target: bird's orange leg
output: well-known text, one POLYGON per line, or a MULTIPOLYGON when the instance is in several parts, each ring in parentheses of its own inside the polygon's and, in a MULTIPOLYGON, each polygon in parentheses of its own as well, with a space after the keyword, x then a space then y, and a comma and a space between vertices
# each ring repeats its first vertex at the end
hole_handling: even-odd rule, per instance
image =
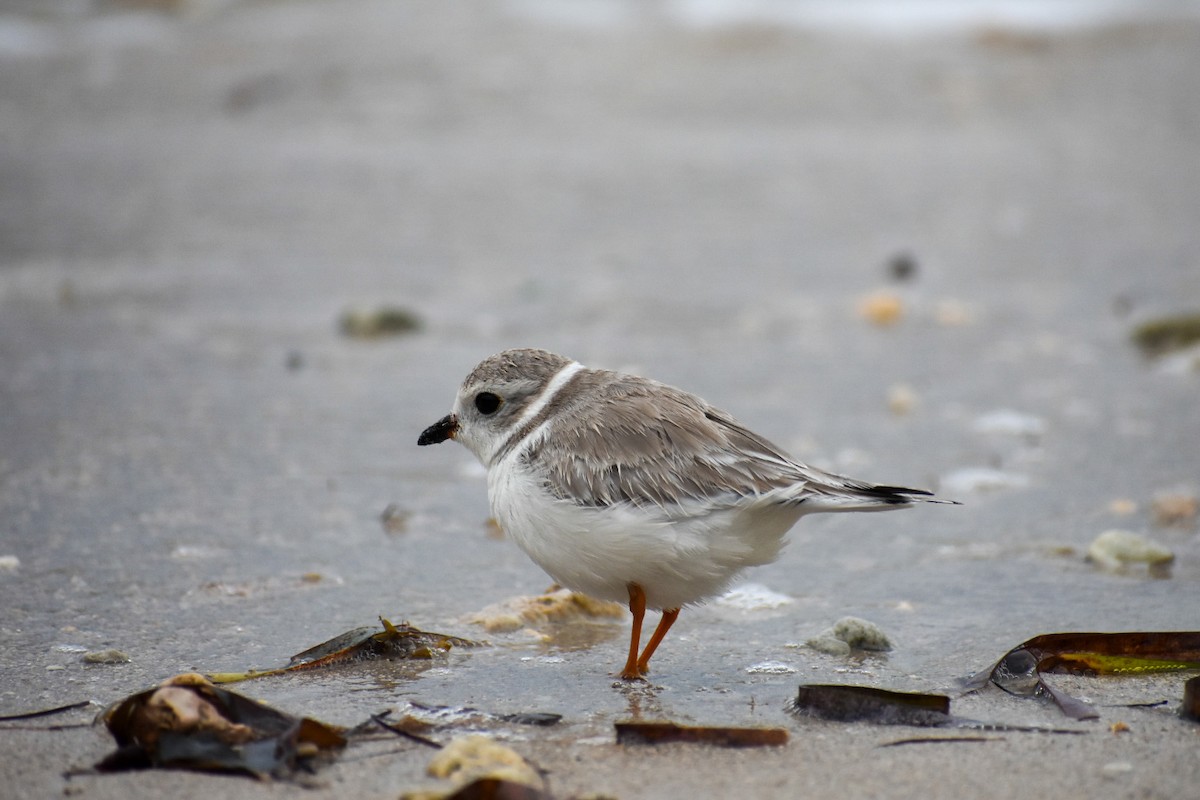
POLYGON ((645 592, 641 586, 635 583, 628 583, 629 607, 633 617, 630 647, 627 661, 619 677, 624 680, 640 680, 641 674, 639 667, 638 654, 643 619, 645 614, 646 602, 645 592))
POLYGON ((663 610, 660 621, 637 662, 638 674, 645 675, 648 671, 648 664, 652 655, 678 617, 680 609, 663 610))

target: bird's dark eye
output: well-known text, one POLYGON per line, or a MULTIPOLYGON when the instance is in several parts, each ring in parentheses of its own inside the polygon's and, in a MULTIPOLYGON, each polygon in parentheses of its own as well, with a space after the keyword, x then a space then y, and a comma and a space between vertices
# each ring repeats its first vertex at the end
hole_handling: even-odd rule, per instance
POLYGON ((481 392, 474 398, 474 403, 478 411, 483 415, 488 416, 494 413, 499 407, 501 403, 501 398, 496 394, 489 392, 481 392))

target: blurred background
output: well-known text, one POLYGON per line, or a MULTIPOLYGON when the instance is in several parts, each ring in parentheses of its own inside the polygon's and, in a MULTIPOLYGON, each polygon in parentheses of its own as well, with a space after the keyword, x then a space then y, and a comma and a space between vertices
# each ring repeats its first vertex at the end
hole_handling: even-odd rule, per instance
MULTIPOLYGON (((180 671, 261 668, 381 614, 429 629, 478 637, 467 617, 486 605, 544 589, 549 579, 491 527, 482 470, 456 445, 417 449, 417 433, 449 411, 458 383, 479 359, 509 346, 544 346, 595 366, 630 369, 694 391, 810 463, 878 482, 931 488, 965 505, 804 519, 780 561, 746 575, 757 589, 686 612, 658 655, 648 717, 777 725, 798 677, 937 691, 984 667, 1019 641, 1050 630, 1194 629, 1200 580, 1198 351, 1138 347, 1140 326, 1174 315, 1200 329, 1200 3, 1183 1, 897 2, 521 0, 442 3, 366 0, 0 0, 0 666, 0 706, 9 711, 89 696, 105 703, 180 671), (879 623, 896 644, 889 656, 847 661, 801 645, 845 614, 879 623), (1087 559, 1094 540, 1118 528, 1158 549, 1087 559), (80 654, 114 647, 129 663, 85 665, 80 654)), ((548 740, 610 742, 610 721, 643 709, 607 685, 627 628, 607 622, 558 638, 494 635, 495 647, 434 663, 257 682, 254 695, 347 726, 404 698, 568 715, 548 740)), ((926 766, 877 778, 928 798, 930 773, 975 786, 952 796, 1012 795, 1017 774, 1049 793, 1103 795, 1099 738, 1071 756, 1025 749, 1019 770, 929 747, 926 766)), ((1142 719, 1131 780, 1144 794, 1188 792, 1195 759, 1169 712, 1142 719)), ((64 769, 105 750, 102 733, 85 730, 44 749, 6 733, 5 784, 58 795, 64 769)), ((636 759, 603 773, 554 748, 542 754, 569 785, 636 796, 636 759)), ((849 759, 880 760, 858 734, 824 729, 829 753, 807 761, 809 781, 849 759)), ((983 693, 974 716, 1058 724, 1053 714, 983 693)), ((658 777, 682 787, 725 779, 720 767, 667 768, 658 777)), ((800 779, 778 762, 749 761, 759 782, 800 779)), ((387 785, 394 788, 421 771, 413 760, 387 785)))
MULTIPOLYGON (((1194 628, 1197 600, 1197 356, 1146 358, 1131 338, 1139 324, 1200 306, 1200 3, 1183 1, 899 2, 523 0, 435 3, 376 0, 0 0, 0 600, 6 656, 0 698, 25 707, 75 688, 106 698, 181 670, 263 667, 380 613, 466 634, 461 615, 547 582, 513 545, 489 535, 483 473, 460 447, 415 448, 417 433, 448 411, 460 379, 481 358, 509 346, 544 346, 596 366, 631 369, 696 392, 807 461, 873 481, 934 488, 965 506, 804 520, 782 560, 749 576, 791 599, 787 611, 689 610, 656 660, 690 714, 713 680, 727 684, 729 709, 777 678, 780 697, 793 690, 794 677, 747 677, 746 667, 767 657, 835 674, 840 662, 788 648, 849 612, 876 620, 903 643, 873 677, 892 686, 936 687, 979 668, 1033 633, 1074 628, 1194 628), (1107 573, 1084 560, 1090 542, 1110 527, 1146 535, 1176 556, 1171 577, 1107 573), (85 669, 72 653, 109 645, 131 653, 131 665, 85 669), (1165 523, 1153 509, 1161 494, 1192 499, 1192 512, 1165 523)), ((578 651, 535 650, 567 661, 526 672, 527 641, 459 665, 517 697, 535 687, 567 710, 605 705, 577 686, 616 664, 621 628, 610 642, 578 651)), ((280 682, 262 690, 293 695, 349 724, 361 716, 319 685, 280 682)), ((466 685, 435 671, 407 689, 448 701, 466 685)), ((358 701, 373 707, 399 690, 381 679, 358 701)))

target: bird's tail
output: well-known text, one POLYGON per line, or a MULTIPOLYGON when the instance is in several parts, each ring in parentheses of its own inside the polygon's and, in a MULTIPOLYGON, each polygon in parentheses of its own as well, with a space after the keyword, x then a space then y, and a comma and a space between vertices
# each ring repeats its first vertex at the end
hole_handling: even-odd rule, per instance
POLYGON ((881 511, 907 507, 917 503, 928 503, 960 505, 958 501, 935 498, 930 491, 896 486, 876 485, 846 479, 842 479, 833 484, 809 484, 805 493, 796 499, 809 512, 870 511, 881 511))

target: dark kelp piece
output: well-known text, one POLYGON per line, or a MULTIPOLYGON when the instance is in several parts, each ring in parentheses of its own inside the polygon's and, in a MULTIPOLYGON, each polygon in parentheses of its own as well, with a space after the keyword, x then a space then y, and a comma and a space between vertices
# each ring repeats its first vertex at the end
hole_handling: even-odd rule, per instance
MULTIPOLYGON (((400 736, 434 747, 442 746, 425 735, 433 732, 466 728, 472 730, 493 727, 498 723, 506 723, 512 725, 552 726, 561 721, 562 715, 543 712, 529 712, 505 714, 492 713, 469 707, 432 706, 409 700, 408 705, 412 712, 392 719, 393 709, 372 716, 371 720, 374 724, 400 736)), ((361 732, 356 728, 352 733, 361 732)))
POLYGON ((788 731, 781 728, 741 728, 727 727, 685 726, 670 722, 631 722, 615 722, 616 743, 626 745, 652 745, 678 742, 704 744, 725 747, 753 747, 786 745, 788 741, 788 731))
POLYGON ((1157 357, 1173 351, 1185 348, 1200 341, 1200 313, 1186 313, 1149 320, 1142 323, 1133 330, 1131 338, 1147 357, 1157 357))
POLYGON ((951 725, 955 719, 949 715, 950 699, 942 695, 901 692, 870 687, 849 685, 802 684, 795 699, 788 709, 794 713, 843 722, 865 721, 877 724, 927 726, 951 725))
MULTIPOLYGON (((903 725, 921 727, 943 727, 992 731, 1030 732, 1060 734, 1081 734, 1081 730, 1051 728, 993 723, 950 715, 950 699, 943 695, 903 692, 863 686, 807 684, 800 686, 796 699, 785 709, 794 714, 841 722, 864 722, 877 725, 903 725)), ((903 740, 899 743, 932 741, 956 742, 981 740, 970 736, 945 736, 929 739, 903 740)))
POLYGON ((310 718, 297 718, 230 691, 217 687, 198 674, 181 674, 157 687, 131 696, 105 711, 101 717, 119 748, 96 765, 101 772, 156 767, 242 773, 260 778, 285 777, 301 767, 311 767, 320 761, 330 759, 345 746, 346 740, 338 730, 310 718))
POLYGON ((927 737, 909 738, 890 741, 877 745, 881 748, 926 744, 986 743, 1005 740, 1001 737, 973 736, 936 736, 934 737, 927 737))
POLYGON ((476 724, 481 721, 495 720, 514 724, 538 726, 552 726, 561 721, 563 715, 546 712, 493 713, 467 706, 458 707, 426 704, 411 700, 407 703, 411 708, 435 717, 449 718, 469 724, 476 724))
POLYGON ((447 795, 443 800, 553 800, 553 796, 528 784, 491 777, 485 777, 476 780, 447 795))
POLYGON ((351 630, 291 657, 287 665, 281 668, 240 673, 213 673, 208 676, 212 682, 224 684, 301 670, 312 669, 376 659, 430 659, 455 647, 480 647, 482 643, 445 634, 422 631, 406 622, 396 625, 381 617, 382 628, 366 626, 351 630))
POLYGON ((396 625, 381 617, 382 631, 369 627, 358 628, 296 655, 292 656, 286 669, 304 668, 380 658, 387 659, 427 659, 456 647, 476 647, 481 643, 445 634, 421 631, 407 622, 396 625))
POLYGON ((444 745, 423 735, 431 726, 414 720, 410 716, 394 723, 388 720, 391 710, 385 711, 371 716, 368 723, 361 724, 347 733, 351 735, 360 735, 366 732, 369 725, 374 725, 403 738, 434 749, 439 749, 444 745))
POLYGON ((92 705, 90 699, 69 704, 38 710, 26 712, 21 712, 12 714, 0 715, 0 722, 26 720, 44 717, 79 709, 92 705))
POLYGON ((1181 710, 1181 716, 1200 723, 1200 675, 1190 679, 1185 683, 1184 694, 1181 710))
POLYGON ((964 688, 971 691, 980 689, 989 682, 1014 695, 1026 697, 1048 697, 1068 716, 1077 720, 1098 718, 1098 714, 1092 707, 1052 687, 1042 679, 1043 673, 1054 672, 1107 675, 1129 675, 1156 672, 1200 669, 1200 632, 1143 632, 1109 633, 1080 632, 1038 635, 1013 648, 991 667, 981 671, 965 681, 964 688))
POLYGON ((495 716, 498 720, 514 724, 545 727, 556 725, 563 718, 560 714, 545 712, 520 712, 509 714, 502 714, 495 716))

